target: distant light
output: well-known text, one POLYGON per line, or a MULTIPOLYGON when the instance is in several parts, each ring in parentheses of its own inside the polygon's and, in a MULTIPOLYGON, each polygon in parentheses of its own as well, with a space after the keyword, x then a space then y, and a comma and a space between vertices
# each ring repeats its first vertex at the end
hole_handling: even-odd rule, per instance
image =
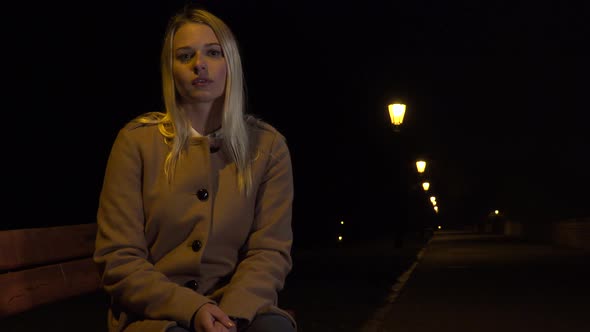
POLYGON ((499 214, 499 210, 495 210, 494 212, 497 216, 499 214))
POLYGON ((418 173, 423 173, 425 170, 426 165, 426 161, 422 160, 418 160, 420 161, 416 161, 416 166, 418 173))
POLYGON ((431 203, 436 206, 436 198, 435 196, 431 196, 430 199, 431 203))
POLYGON ((439 210, 438 206, 434 206, 434 209, 437 214, 439 211, 439 210))
POLYGON ((390 104, 388 105, 388 109, 391 121, 393 125, 397 126, 402 124, 406 108, 405 104, 394 103, 396 104, 390 104))
POLYGON ((430 183, 428 182, 424 182, 423 181, 422 186, 424 190, 424 191, 428 191, 430 186, 430 183))
POLYGON ((342 241, 343 239, 343 237, 342 236, 338 236, 338 241, 342 241))
POLYGON ((437 228, 440 230, 441 228, 442 230, 442 226, 439 225, 437 228))
POLYGON ((340 224, 343 225, 344 223, 344 221, 340 221, 340 224))

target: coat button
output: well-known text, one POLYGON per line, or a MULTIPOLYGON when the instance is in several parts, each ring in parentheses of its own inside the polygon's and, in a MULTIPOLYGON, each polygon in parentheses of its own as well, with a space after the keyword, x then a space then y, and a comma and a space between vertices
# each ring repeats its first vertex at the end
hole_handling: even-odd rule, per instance
POLYGON ((199 283, 195 280, 190 280, 185 283, 185 287, 189 288, 195 291, 197 291, 199 286, 199 283))
POLYGON ((208 191, 205 189, 199 189, 196 194, 199 200, 204 201, 206 201, 208 199, 209 195, 208 191))
POLYGON ((196 252, 198 252, 202 247, 202 242, 200 240, 196 240, 194 241, 193 241, 191 246, 193 251, 196 252))

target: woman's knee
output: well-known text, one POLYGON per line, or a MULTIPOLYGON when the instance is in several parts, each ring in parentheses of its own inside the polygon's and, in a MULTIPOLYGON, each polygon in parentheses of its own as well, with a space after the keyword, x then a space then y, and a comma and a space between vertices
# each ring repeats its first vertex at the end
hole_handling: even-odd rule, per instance
POLYGON ((295 332, 295 329, 289 319, 281 315, 277 314, 261 314, 256 317, 244 332, 295 332))

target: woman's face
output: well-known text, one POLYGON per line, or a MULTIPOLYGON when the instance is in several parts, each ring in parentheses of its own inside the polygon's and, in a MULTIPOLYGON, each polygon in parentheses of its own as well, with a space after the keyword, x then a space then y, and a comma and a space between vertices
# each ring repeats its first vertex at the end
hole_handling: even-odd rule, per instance
POLYGON ((173 73, 176 87, 181 99, 180 103, 211 103, 224 94, 227 72, 226 61, 219 42, 212 29, 205 24, 193 23, 186 23, 177 30, 173 40, 173 73))

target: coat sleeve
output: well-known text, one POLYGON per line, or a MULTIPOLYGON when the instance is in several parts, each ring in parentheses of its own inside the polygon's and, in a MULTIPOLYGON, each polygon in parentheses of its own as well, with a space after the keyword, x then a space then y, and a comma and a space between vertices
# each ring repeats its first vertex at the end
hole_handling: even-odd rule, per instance
POLYGON ((269 307, 277 304, 278 291, 282 289, 286 278, 292 267, 291 249, 293 238, 291 223, 292 215, 293 191, 293 178, 290 154, 284 137, 277 132, 270 150, 270 155, 261 184, 257 191, 255 213, 253 227, 244 247, 242 258, 220 301, 220 306, 228 315, 246 319, 251 321, 260 309, 269 307))
POLYGON ((131 137, 129 129, 122 129, 118 134, 113 144, 107 163, 103 185, 100 195, 97 216, 97 234, 95 244, 94 260, 98 265, 102 274, 102 281, 105 291, 112 296, 114 302, 122 311, 132 313, 148 319, 175 321, 182 326, 189 327, 192 315, 202 304, 213 302, 204 296, 171 281, 163 274, 155 269, 150 261, 144 231, 144 218, 142 194, 142 160, 139 146, 131 137))

